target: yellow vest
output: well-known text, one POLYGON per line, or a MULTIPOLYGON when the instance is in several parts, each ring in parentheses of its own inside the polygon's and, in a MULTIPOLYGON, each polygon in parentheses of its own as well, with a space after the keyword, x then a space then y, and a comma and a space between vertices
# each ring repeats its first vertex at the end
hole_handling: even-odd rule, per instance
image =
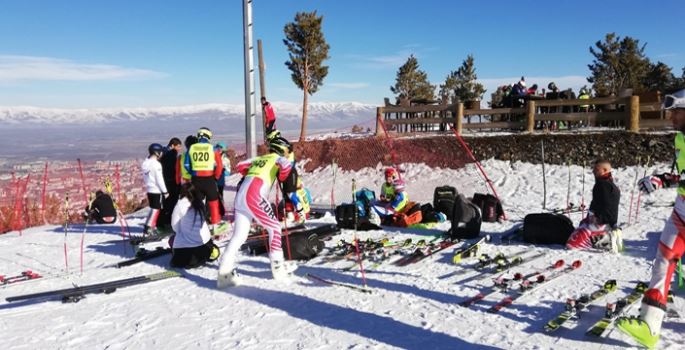
POLYGON ((212 145, 208 143, 196 143, 191 146, 188 153, 190 157, 191 170, 196 171, 210 171, 214 170, 215 164, 214 154, 214 150, 212 145))
POLYGON ((183 166, 185 159, 186 153, 181 153, 180 158, 180 164, 181 178, 184 180, 190 181, 192 177, 190 173, 186 170, 185 166, 183 166))
MULTIPOLYGON (((586 94, 584 94, 577 97, 580 99, 590 99, 590 96, 586 94)), ((581 108, 587 108, 590 106, 586 104, 587 105, 580 105, 581 108)))
POLYGON ((253 160, 247 172, 246 176, 258 177, 262 179, 269 184, 273 184, 276 178, 279 169, 276 165, 276 161, 280 156, 274 153, 269 153, 269 154, 258 157, 253 160))
MULTIPOLYGON (((685 173, 685 135, 681 132, 677 132, 675 139, 675 149, 676 165, 677 173, 681 176, 685 176, 684 171, 685 173)), ((677 194, 685 196, 685 186, 681 184, 678 185, 677 194)), ((685 180, 684 178, 680 181, 685 180)))
MULTIPOLYGON (((395 200, 396 194, 393 184, 388 185, 385 181, 382 186, 381 191, 385 197, 387 201, 392 202, 395 200)), ((406 192, 407 191, 403 192, 404 195, 402 200, 394 209, 398 212, 402 210, 406 205, 408 201, 408 196, 406 192)))

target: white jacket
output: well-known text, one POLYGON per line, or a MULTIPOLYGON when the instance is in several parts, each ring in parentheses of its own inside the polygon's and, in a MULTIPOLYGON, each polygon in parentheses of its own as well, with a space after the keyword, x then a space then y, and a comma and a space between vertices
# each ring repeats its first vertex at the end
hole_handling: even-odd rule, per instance
POLYGON ((147 158, 142 164, 142 170, 144 178, 144 181, 147 193, 160 194, 167 193, 167 189, 164 182, 161 163, 156 159, 151 158, 147 158))
POLYGON ((178 202, 173 211, 171 221, 172 227, 176 234, 173 243, 173 248, 189 248, 201 246, 205 244, 211 239, 210 232, 205 220, 202 215, 193 209, 190 202, 187 198, 181 198, 178 202))

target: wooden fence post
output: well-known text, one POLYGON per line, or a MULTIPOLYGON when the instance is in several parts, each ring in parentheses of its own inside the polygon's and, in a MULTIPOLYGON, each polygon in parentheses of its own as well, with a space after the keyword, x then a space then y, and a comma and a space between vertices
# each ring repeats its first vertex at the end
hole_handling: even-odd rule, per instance
POLYGON ((639 96, 631 96, 629 102, 630 107, 629 112, 629 132, 639 133, 640 128, 639 123, 640 125, 640 105, 639 96))
POLYGON ((464 106, 463 102, 459 102, 456 106, 456 122, 455 124, 457 133, 460 135, 462 134, 462 125, 464 114, 464 106))
POLYGON ((527 132, 532 133, 533 133, 535 125, 535 109, 536 111, 535 101, 531 100, 529 100, 527 104, 527 132))
POLYGON ((380 124, 381 122, 381 118, 383 118, 383 108, 381 107, 377 107, 376 122, 376 136, 382 136, 383 134, 382 128, 380 124))

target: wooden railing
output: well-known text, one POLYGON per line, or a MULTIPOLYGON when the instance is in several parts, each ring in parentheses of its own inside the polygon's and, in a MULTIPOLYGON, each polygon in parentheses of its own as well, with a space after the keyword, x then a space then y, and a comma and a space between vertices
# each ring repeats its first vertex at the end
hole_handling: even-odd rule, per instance
POLYGON ((439 131, 448 131, 453 126, 459 134, 465 129, 505 129, 524 130, 533 133, 537 122, 561 121, 593 126, 604 123, 612 123, 633 132, 638 132, 642 129, 665 129, 671 125, 661 114, 660 119, 641 119, 641 112, 659 112, 661 107, 659 102, 641 103, 638 95, 623 98, 611 97, 588 99, 554 100, 529 100, 520 108, 472 109, 464 109, 464 103, 433 105, 377 107, 377 136, 382 133, 381 120, 387 128, 393 128, 398 132, 435 131, 437 125, 439 131), (473 116, 489 116, 489 122, 470 123, 473 116), (585 111, 573 112, 555 112, 564 108, 576 107, 585 111), (467 118, 467 123, 462 122, 467 118))

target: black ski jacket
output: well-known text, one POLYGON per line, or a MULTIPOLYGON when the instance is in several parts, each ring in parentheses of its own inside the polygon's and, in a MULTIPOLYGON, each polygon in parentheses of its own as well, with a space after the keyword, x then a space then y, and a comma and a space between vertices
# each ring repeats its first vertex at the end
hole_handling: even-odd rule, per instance
POLYGON ((607 178, 603 179, 597 179, 592 191, 593 197, 589 208, 597 219, 598 224, 607 224, 615 228, 618 218, 618 210, 620 198, 620 189, 615 185, 611 176, 607 178))

